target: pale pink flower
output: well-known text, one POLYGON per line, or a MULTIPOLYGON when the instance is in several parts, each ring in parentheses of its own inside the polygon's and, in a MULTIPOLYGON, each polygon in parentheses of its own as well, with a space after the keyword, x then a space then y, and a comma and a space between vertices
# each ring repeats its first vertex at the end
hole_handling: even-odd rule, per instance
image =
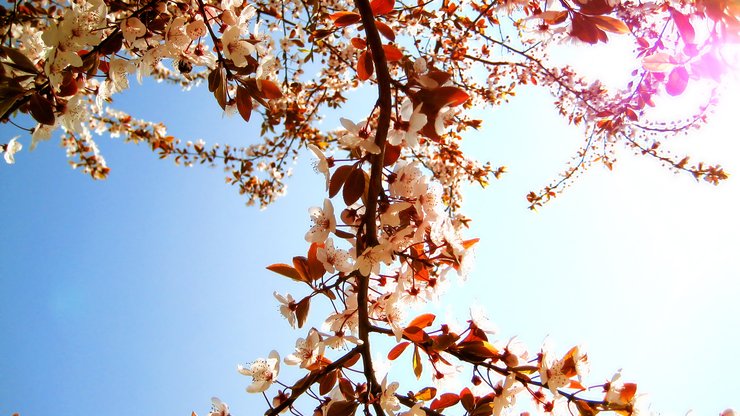
POLYGON ((253 54, 256 49, 254 45, 245 39, 241 39, 241 35, 240 28, 237 26, 230 27, 224 32, 221 40, 223 45, 223 52, 225 57, 232 60, 235 66, 240 67, 246 66, 247 62, 247 57, 253 54))
POLYGON ((328 237, 330 232, 334 232, 336 228, 336 218, 335 220, 333 205, 329 199, 325 199, 323 206, 323 209, 316 207, 309 208, 309 214, 314 223, 310 230, 306 233, 305 237, 306 241, 311 242, 323 243, 328 237))
POLYGON ((22 149, 22 144, 16 141, 19 136, 15 136, 9 141, 5 147, 4 152, 4 159, 7 164, 14 164, 15 162, 14 155, 22 149))
POLYGON ((322 151, 316 146, 312 144, 307 145, 308 149, 312 151, 316 156, 318 160, 314 165, 315 170, 320 173, 324 174, 326 181, 326 189, 329 189, 330 176, 329 178, 329 166, 328 161, 326 157, 322 151))
POLYGON ((512 373, 506 377, 503 383, 496 386, 495 390, 497 394, 493 402, 493 416, 500 416, 503 410, 511 407, 516 404, 516 395, 526 388, 516 380, 516 376, 512 373))
POLYGON ((133 43, 137 39, 144 36, 147 32, 146 27, 140 19, 136 17, 131 17, 123 21, 122 21, 120 26, 121 32, 125 40, 129 43, 133 43))
POLYGON ((212 397, 212 401, 211 410, 207 416, 230 416, 229 407, 227 404, 222 401, 217 397, 212 397))
POLYGON ((345 118, 341 118, 340 121, 342 125, 347 131, 347 133, 340 137, 340 143, 352 149, 359 147, 372 154, 380 154, 380 148, 374 143, 374 136, 371 135, 369 130, 363 126, 363 122, 357 124, 345 118))
POLYGON ((353 270, 353 266, 350 261, 350 254, 345 250, 339 249, 335 249, 332 238, 327 238, 323 247, 319 247, 317 251, 317 258, 322 264, 327 272, 330 273, 341 272, 346 274, 353 270))
POLYGON ((259 358, 250 364, 249 368, 238 364, 238 371, 242 374, 253 378, 253 383, 246 388, 247 392, 252 393, 256 393, 263 392, 269 388, 272 383, 276 380, 279 372, 279 364, 280 358, 278 353, 273 350, 270 353, 267 359, 263 358, 259 358))
POLYGON ((382 393, 380 399, 380 405, 384 410, 387 414, 392 415, 401 408, 399 399, 394 395, 399 386, 399 382, 393 382, 388 385, 387 382, 387 375, 383 380, 381 386, 382 393))
POLYGON ((405 142, 408 147, 415 148, 419 146, 419 131, 427 124, 427 116, 421 112, 422 105, 420 104, 413 108, 410 99, 402 103, 400 118, 395 124, 393 129, 388 133, 388 142, 393 145, 399 145, 405 142))
POLYGON ((296 312, 297 304, 291 294, 287 294, 285 297, 276 292, 272 293, 276 299, 280 302, 280 311, 283 316, 289 323, 294 329, 296 325, 296 312))
POLYGON ((300 338, 296 341, 295 352, 284 358, 284 362, 288 365, 300 365, 300 368, 308 368, 317 362, 324 355, 324 345, 321 341, 320 333, 316 329, 312 328, 309 333, 306 339, 300 338))
POLYGON ((190 38, 192 40, 196 40, 202 37, 207 35, 207 28, 204 22, 198 19, 191 22, 186 25, 185 29, 186 33, 190 38))

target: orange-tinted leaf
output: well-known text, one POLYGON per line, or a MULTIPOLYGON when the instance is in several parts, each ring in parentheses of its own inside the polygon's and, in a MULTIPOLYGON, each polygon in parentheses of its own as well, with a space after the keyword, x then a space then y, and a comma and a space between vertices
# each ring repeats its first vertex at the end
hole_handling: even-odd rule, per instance
POLYGON ((293 264, 300 277, 301 280, 309 284, 312 280, 309 271, 307 258, 302 256, 293 257, 293 264))
POLYGON ((310 307, 310 300, 312 299, 308 296, 304 298, 297 304, 296 311, 297 324, 300 329, 303 326, 307 318, 310 307))
POLYGON ((238 86, 236 93, 236 103, 237 109, 240 115, 247 123, 250 119, 253 106, 252 105, 252 98, 247 89, 242 86, 238 86))
POLYGON ((569 388, 574 389, 582 390, 586 390, 586 388, 579 382, 575 380, 571 380, 570 379, 569 388))
POLYGON ((406 341, 405 341, 398 344, 391 349, 388 354, 387 358, 392 361, 399 357, 405 350, 410 344, 410 343, 406 341))
POLYGON ((445 351, 459 339, 459 335, 452 333, 448 333, 437 336, 433 338, 434 342, 432 348, 436 351, 445 351))
POLYGON ((622 21, 618 19, 607 16, 594 16, 589 19, 598 27, 606 31, 619 34, 625 34, 630 32, 630 31, 626 24, 622 21))
POLYGON ((300 275, 296 269, 286 264, 278 263, 265 267, 269 270, 287 277, 300 282, 305 282, 300 275))
POLYGON ((430 338, 422 329, 418 327, 413 326, 407 328, 403 331, 403 335, 407 337, 410 340, 415 343, 420 344, 424 342, 430 338))
POLYGON ((670 12, 675 24, 678 31, 686 44, 690 44, 694 43, 695 35, 695 31, 690 21, 689 16, 683 14, 671 7, 670 12))
POLYGON ((598 27, 595 24, 591 17, 578 14, 575 14, 572 19, 571 35, 584 42, 591 44, 595 44, 599 42, 607 42, 608 39, 605 32, 598 27))
POLYGON ((460 400, 459 395, 452 393, 444 393, 438 398, 432 401, 430 408, 432 410, 439 410, 456 405, 460 400))
POLYGON ((332 175, 330 180, 329 191, 329 197, 332 198, 337 194, 344 184, 346 180, 349 175, 353 170, 352 166, 347 165, 343 165, 338 167, 332 175))
POLYGON ((467 249, 473 246, 479 242, 481 240, 478 238, 474 238, 472 239, 466 240, 462 243, 464 248, 467 249))
POLYGON ((458 351, 464 354, 469 359, 476 359, 481 361, 492 358, 498 358, 498 350, 493 345, 486 341, 473 341, 471 342, 464 342, 458 345, 458 351))
POLYGON ((645 70, 652 72, 666 72, 670 70, 676 66, 676 61, 674 57, 664 52, 660 52, 644 57, 642 61, 642 65, 645 70))
POLYGON ((260 90, 264 99, 274 99, 282 97, 282 93, 280 87, 275 83, 270 80, 265 79, 261 79, 259 82, 260 90))
POLYGON ((383 49, 388 62, 393 62, 400 61, 403 57, 403 53, 394 45, 383 45, 383 49))
POLYGON ((423 314, 413 319, 408 325, 408 327, 415 327, 424 328, 428 327, 433 323, 436 318, 435 314, 427 313, 428 314, 423 314))
POLYGON ((363 51, 360 55, 358 59, 357 66, 357 73, 360 80, 364 81, 370 78, 374 72, 374 67, 371 54, 367 51, 363 51))
POLYGON ((367 48, 367 44, 366 40, 358 37, 355 37, 351 39, 351 43, 355 48, 360 49, 365 49, 367 48))
POLYGON ((329 17, 333 22, 335 26, 339 27, 343 27, 351 25, 360 21, 362 17, 358 13, 343 11, 331 14, 329 17))
POLYGON ((415 375, 417 379, 419 379, 422 373, 423 369, 420 356, 418 347, 416 346, 415 345, 412 361, 413 370, 415 375))
POLYGON ((435 396, 436 398, 437 389, 433 387, 426 387, 424 388, 414 395, 414 397, 417 401, 421 400, 422 401, 427 401, 432 400, 435 396))
POLYGON ((338 378, 338 371, 335 370, 328 373, 321 377, 319 384, 319 392, 321 395, 325 395, 329 393, 336 383, 338 378))
POLYGON ((360 168, 356 168, 350 173, 343 188, 343 200, 348 207, 361 198, 365 190, 365 176, 364 171, 360 168))
POLYGON ((668 77, 668 80, 665 86, 666 88, 666 92, 672 96, 678 96, 684 92, 688 84, 689 76, 688 72, 684 66, 678 66, 671 71, 668 77))
POLYGON ((620 399, 626 402, 630 403, 636 394, 637 386, 635 383, 624 383, 620 391, 620 399))
POLYGON ((30 98, 29 103, 29 109, 32 116, 35 120, 42 124, 49 125, 53 125, 55 121, 55 117, 52 103, 47 99, 38 93, 34 93, 30 98))
POLYGON ((312 243, 309 249, 307 258, 308 260, 308 268, 310 276, 313 280, 318 280, 325 274, 326 270, 324 266, 321 261, 317 257, 317 251, 319 247, 323 247, 323 244, 317 243, 312 243))
POLYGON ((387 39, 391 41, 391 42, 395 41, 395 34, 391 27, 384 23, 379 21, 376 21, 375 23, 379 33, 387 39))
POLYGON ((371 0, 370 4, 374 16, 380 16, 389 13, 393 10, 394 6, 395 0, 371 0))

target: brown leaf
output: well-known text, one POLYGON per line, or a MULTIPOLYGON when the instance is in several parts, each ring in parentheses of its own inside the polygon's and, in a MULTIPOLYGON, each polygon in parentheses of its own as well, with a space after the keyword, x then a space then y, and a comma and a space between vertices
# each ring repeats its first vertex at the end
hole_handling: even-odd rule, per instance
POLYGON ((351 25, 360 21, 362 17, 358 13, 343 11, 331 14, 329 17, 333 22, 335 26, 339 27, 343 27, 351 25))
POLYGON ((296 315, 298 328, 301 328, 304 324, 307 318, 310 307, 310 303, 311 297, 307 296, 298 303, 296 307, 296 315))
POLYGON ((290 278, 296 281, 305 282, 300 275, 296 269, 286 264, 278 263, 265 267, 269 270, 282 275, 290 278))
POLYGON ((307 258, 308 260, 308 268, 310 276, 313 280, 317 280, 321 278, 326 272, 325 268, 321 261, 317 257, 317 251, 319 247, 323 247, 323 244, 316 243, 312 243, 309 249, 307 258))
POLYGON ((342 376, 339 380, 339 385, 340 391, 345 398, 352 401, 355 397, 355 391, 352 383, 347 379, 342 376))
POLYGON ((330 372, 326 374, 320 378, 319 387, 319 392, 321 395, 325 395, 329 393, 336 383, 338 378, 338 371, 336 370, 330 372))
POLYGON ((360 55, 358 59, 357 66, 357 71, 358 77, 362 82, 370 78, 374 72, 374 68, 371 54, 367 51, 363 51, 360 55))
POLYGON ((208 76, 208 88, 209 92, 215 92, 218 87, 219 87, 221 79, 221 66, 217 64, 217 67, 210 72, 208 76))
POLYGON ((247 89, 242 86, 238 86, 236 93, 236 103, 237 109, 240 115, 247 123, 250 119, 253 107, 252 102, 252 98, 247 89))
POLYGON ((312 280, 310 274, 308 266, 308 261, 306 257, 301 256, 293 257, 293 263, 295 268, 300 276, 301 281, 309 284, 312 280))
POLYGON ((396 146, 386 143, 384 155, 384 159, 383 166, 388 166, 392 165, 397 161, 400 156, 401 152, 401 145, 396 146))
POLYGON ((260 87, 260 91, 262 95, 265 99, 276 99, 282 97, 282 92, 280 88, 277 84, 270 80, 266 79, 261 79, 258 84, 260 87))
POLYGON ((359 405, 359 402, 353 400, 351 401, 331 401, 327 412, 327 416, 350 416, 355 414, 355 411, 359 405))
POLYGON ((36 74, 38 71, 36 67, 33 62, 28 59, 25 54, 13 48, 3 46, 1 47, 3 52, 13 63, 13 67, 27 73, 32 74, 36 74))
POLYGON ((350 173, 353 171, 353 167, 348 165, 343 165, 338 167, 332 175, 330 180, 329 189, 329 197, 332 198, 337 195, 340 189, 341 189, 350 173))
POLYGON ((469 413, 472 412, 475 406, 475 398, 469 388, 465 387, 459 395, 461 401, 463 406, 469 413))
POLYGON ((346 205, 349 206, 359 200, 365 190, 365 176, 364 171, 360 168, 355 168, 349 175, 343 188, 343 199, 346 205))
POLYGON ((35 120, 42 124, 53 125, 55 121, 55 117, 52 103, 47 99, 38 93, 34 93, 30 98, 29 103, 29 109, 31 114, 35 120))

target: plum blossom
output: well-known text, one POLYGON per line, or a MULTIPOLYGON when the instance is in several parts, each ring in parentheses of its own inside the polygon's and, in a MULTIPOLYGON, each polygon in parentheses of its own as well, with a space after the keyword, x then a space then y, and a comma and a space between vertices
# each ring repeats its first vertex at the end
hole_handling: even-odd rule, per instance
POLYGON ((516 395, 526 388, 516 380, 516 377, 514 373, 508 375, 502 384, 497 385, 494 389, 496 393, 496 396, 493 403, 493 416, 500 416, 504 409, 514 406, 516 403, 516 395))
POLYGON ((329 199, 324 199, 323 209, 316 207, 309 208, 309 214, 314 223, 310 230, 306 233, 305 237, 306 241, 311 242, 323 243, 327 239, 330 232, 334 232, 336 229, 336 218, 335 220, 333 205, 329 199))
POLYGON ((240 67, 246 66, 247 62, 247 57, 253 54, 256 50, 255 46, 245 39, 241 39, 241 35, 240 28, 237 26, 230 27, 224 32, 221 40, 223 45, 223 51, 226 58, 231 59, 235 66, 240 67))
MULTIPOLYGON (((349 331, 353 334, 357 334, 359 318, 358 315, 358 306, 357 293, 351 292, 346 296, 345 303, 346 307, 344 311, 335 313, 328 317, 325 323, 330 330, 336 333, 347 331, 349 331)), ((330 340, 326 340, 327 346, 330 340)))
POLYGON ((388 415, 392 415, 401 408, 399 399, 394 395, 399 386, 399 382, 393 382, 388 385, 387 382, 387 375, 383 380, 381 384, 381 388, 382 392, 380 398, 380 405, 388 415))
POLYGON ((417 148, 419 144, 419 131, 427 124, 427 116, 421 112, 422 105, 420 104, 413 108, 410 100, 406 100, 401 107, 400 120, 396 121, 394 128, 388 133, 388 142, 392 145, 398 146, 405 142, 408 147, 417 148))
POLYGON ((238 371, 242 374, 253 378, 253 383, 246 388, 247 392, 252 393, 256 393, 263 392, 269 388, 272 383, 276 380, 279 370, 279 364, 280 358, 278 353, 273 350, 269 354, 267 359, 263 358, 259 358, 250 364, 249 368, 238 364, 238 371))
POLYGON ((323 247, 319 247, 317 251, 317 258, 322 264, 327 272, 330 273, 341 272, 346 274, 353 270, 353 266, 350 261, 350 254, 345 250, 339 249, 335 249, 332 238, 327 238, 323 247))
POLYGON ((212 401, 211 410, 207 416, 230 416, 229 407, 227 404, 222 401, 217 397, 212 397, 212 401))
POLYGON ((319 360, 323 357, 324 349, 324 345, 321 341, 320 333, 316 329, 312 328, 309 332, 308 336, 304 339, 300 338, 296 341, 295 352, 284 358, 285 365, 300 365, 300 368, 308 368, 315 364, 319 360))
POLYGON ((283 316, 289 323, 294 329, 296 325, 296 312, 297 304, 291 294, 287 294, 285 297, 275 292, 273 294, 276 299, 280 302, 280 311, 283 316))
POLYGON ((21 136, 16 136, 11 139, 4 147, 4 158, 7 164, 14 164, 15 162, 14 155, 22 149, 22 143, 17 142, 17 138, 21 136))
POLYGON ((372 154, 380 154, 380 149, 374 141, 374 136, 371 135, 368 129, 363 126, 363 122, 356 124, 350 120, 345 118, 341 118, 340 121, 343 127, 347 130, 347 134, 340 137, 340 143, 352 149, 359 147, 372 154))
POLYGON ((327 159, 323 152, 316 146, 312 144, 307 145, 308 149, 312 151, 316 156, 318 160, 314 165, 316 171, 323 174, 326 180, 326 190, 330 189, 329 188, 330 177, 329 176, 329 164, 327 159))
POLYGON ((129 17, 129 18, 121 22, 121 27, 120 25, 121 32, 125 40, 129 43, 133 43, 137 39, 144 36, 147 32, 146 26, 143 23, 138 17, 129 17))
POLYGON ((539 367, 539 371, 542 383, 547 385, 553 395, 559 396, 558 389, 563 387, 568 388, 571 383, 571 378, 575 376, 581 377, 588 372, 588 366, 587 355, 581 352, 579 346, 571 348, 561 360, 552 360, 549 352, 544 347, 541 353, 539 367))

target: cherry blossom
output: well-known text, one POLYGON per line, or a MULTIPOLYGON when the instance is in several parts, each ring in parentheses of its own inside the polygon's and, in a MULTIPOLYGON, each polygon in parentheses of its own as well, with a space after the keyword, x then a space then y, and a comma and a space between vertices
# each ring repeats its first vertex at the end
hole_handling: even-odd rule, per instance
POLYGON ((306 338, 300 338, 296 341, 295 352, 285 357, 284 362, 288 365, 300 365, 300 368, 309 368, 322 358, 324 353, 324 344, 322 343, 320 334, 316 329, 312 328, 309 332, 306 338))
POLYGON ((227 404, 222 401, 217 397, 212 397, 212 403, 211 410, 208 416, 230 416, 229 407, 227 404))
POLYGON ((15 164, 15 154, 21 150, 22 150, 23 145, 16 140, 20 136, 16 136, 11 139, 3 148, 4 158, 7 164, 15 164))
POLYGON ((350 261, 350 254, 345 250, 335 248, 332 238, 328 238, 324 243, 323 247, 319 247, 317 251, 317 259, 321 262, 328 273, 335 273, 336 271, 344 273, 350 273, 354 268, 350 261))
POLYGON ((296 325, 296 316, 295 312, 297 307, 297 304, 294 299, 290 294, 283 296, 276 292, 272 293, 276 299, 280 302, 280 311, 283 316, 289 323, 294 329, 296 325))
POLYGON ((333 205, 329 199, 324 199, 323 209, 316 207, 309 208, 309 214, 314 224, 305 236, 306 241, 322 243, 328 238, 329 233, 334 232, 336 228, 336 218, 335 220, 333 205))
POLYGON ((308 144, 308 149, 311 150, 318 159, 318 160, 314 166, 317 172, 321 173, 325 176, 326 182, 326 189, 329 190, 329 179, 330 181, 329 172, 329 164, 327 159, 323 152, 316 146, 312 144, 308 144))
POLYGON ((279 364, 280 358, 278 353, 274 350, 269 353, 267 360, 264 358, 260 358, 251 363, 248 368, 239 364, 237 368, 241 374, 253 377, 253 383, 246 388, 247 392, 252 393, 256 393, 263 392, 269 388, 272 383, 276 380, 279 370, 279 364))
POLYGON ((370 133, 367 127, 362 122, 357 124, 346 118, 341 118, 340 120, 342 125, 346 130, 346 134, 342 135, 340 139, 340 142, 351 149, 357 148, 361 148, 370 153, 375 154, 380 154, 380 149, 374 141, 374 137, 370 133))

